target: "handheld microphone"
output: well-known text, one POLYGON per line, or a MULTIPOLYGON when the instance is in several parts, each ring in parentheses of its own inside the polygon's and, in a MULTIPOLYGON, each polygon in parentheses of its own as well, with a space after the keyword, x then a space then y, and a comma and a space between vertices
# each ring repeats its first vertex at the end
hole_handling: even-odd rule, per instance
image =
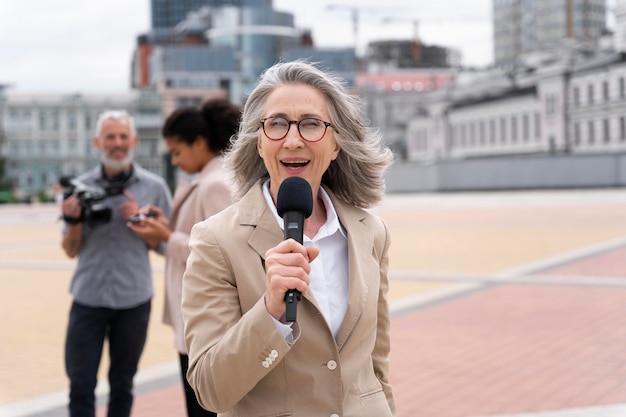
MULTIPOLYGON (((285 240, 292 238, 301 244, 303 243, 303 236, 304 220, 311 215, 313 207, 313 200, 311 187, 307 181, 302 177, 287 177, 281 184, 278 192, 276 209, 278 213, 284 220, 284 236, 285 240)), ((291 322, 296 321, 297 309, 297 303, 301 298, 301 294, 298 290, 290 289, 285 293, 286 311, 286 321, 291 322)))

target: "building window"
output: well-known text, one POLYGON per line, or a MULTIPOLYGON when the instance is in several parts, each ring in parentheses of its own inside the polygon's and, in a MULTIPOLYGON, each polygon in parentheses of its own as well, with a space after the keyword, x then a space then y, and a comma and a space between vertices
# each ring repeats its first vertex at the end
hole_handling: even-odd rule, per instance
POLYGON ((465 146, 466 132, 466 127, 463 123, 459 126, 460 130, 459 141, 460 147, 464 147, 465 146))
POLYGON ((185 106, 189 106, 193 107, 201 105, 202 101, 202 97, 186 96, 180 96, 182 97, 177 97, 175 103, 176 108, 182 107, 185 106))
POLYGON ((449 145, 450 149, 454 148, 456 144, 455 142, 456 140, 456 135, 457 127, 453 125, 450 128, 449 133, 450 131, 449 140, 449 145))
POLYGON ((50 115, 51 117, 52 128, 54 131, 58 131, 60 126, 60 122, 59 115, 58 111, 54 110, 53 110, 50 115))
POLYGON ((580 144, 580 125, 579 123, 575 123, 573 127, 574 127, 574 144, 575 146, 579 146, 580 144))
POLYGON ((479 124, 479 141, 481 145, 484 145, 486 142, 486 136, 485 138, 486 133, 485 128, 485 121, 480 121, 479 124))
POLYGON ((490 129, 489 127, 490 133, 490 142, 491 144, 495 144, 496 136, 496 123, 495 119, 491 119, 490 122, 490 129))
POLYGON ((506 118, 504 117, 503 116, 500 120, 500 137, 501 135, 500 141, 501 143, 505 143, 507 138, 506 136, 507 132, 506 125, 506 118))
POLYGON ((535 119, 534 123, 535 129, 535 136, 537 141, 540 141, 541 139, 541 117, 539 112, 536 112, 535 115, 534 119, 535 119))
POLYGON ((93 123, 93 119, 91 114, 87 113, 86 112, 84 119, 84 126, 86 131, 89 132, 94 128, 93 123))
POLYGON ((68 129, 71 130, 76 130, 76 112, 74 111, 70 111, 68 114, 68 129))
POLYGON ((54 156, 58 156, 60 153, 60 145, 59 140, 52 140, 50 143, 50 154, 54 156))
POLYGON ((619 82, 620 99, 621 97, 622 99, 626 97, 626 86, 625 82, 624 77, 620 77, 619 82))
POLYGON ((551 94, 546 97, 546 114, 550 116, 556 115, 557 111, 558 103, 558 99, 557 95, 553 94, 551 94))
POLYGON ((511 115, 511 138, 512 142, 516 142, 518 138, 517 118, 514 114, 512 117, 511 115))
POLYGON ((607 81, 604 81, 603 84, 603 98, 605 102, 609 101, 609 85, 607 81))
POLYGON ((594 129, 594 123, 593 121, 589 121, 588 124, 588 142, 589 144, 593 144, 595 140, 594 129))
POLYGON ((69 139, 68 142, 68 154, 71 155, 76 155, 78 154, 78 150, 77 141, 76 139, 69 139))
POLYGON ((149 155, 153 157, 158 156, 158 141, 156 140, 150 140, 149 145, 149 155))
POLYGON ((603 127, 604 141, 605 143, 609 143, 610 141, 610 123, 609 119, 604 119, 603 122, 603 127))
POLYGON ((529 118, 528 114, 524 114, 522 117, 522 137, 523 141, 528 141, 529 139, 530 133, 529 135, 530 129, 529 123, 529 118))
POLYGON ((587 89, 588 91, 588 102, 589 104, 593 104, 594 100, 594 88, 592 84, 589 84, 587 89))
POLYGON ((573 90, 573 95, 574 107, 578 107, 580 104, 580 91, 579 87, 575 86, 573 90))
POLYGON ((626 118, 625 116, 621 116, 619 119, 620 129, 620 141, 622 142, 626 141, 626 118))
POLYGON ((32 155, 33 151, 33 144, 30 140, 26 140, 25 142, 24 140, 24 146, 22 150, 22 155, 24 156, 28 156, 32 155))

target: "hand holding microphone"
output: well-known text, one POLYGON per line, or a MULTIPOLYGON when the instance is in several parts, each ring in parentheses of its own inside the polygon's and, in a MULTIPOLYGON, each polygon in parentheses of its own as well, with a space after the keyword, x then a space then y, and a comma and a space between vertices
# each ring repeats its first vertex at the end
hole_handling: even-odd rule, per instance
POLYGON ((299 177, 289 177, 282 182, 277 197, 277 211, 284 221, 284 235, 285 241, 268 252, 266 259, 266 267, 268 278, 268 289, 269 293, 266 297, 266 305, 271 314, 276 317, 282 314, 276 314, 277 307, 285 308, 286 321, 291 322, 296 320, 297 303, 300 299, 301 292, 298 288, 305 289, 308 284, 309 263, 318 255, 319 249, 314 247, 306 249, 302 246, 304 231, 304 220, 310 216, 313 208, 313 200, 311 188, 307 181, 299 177), (276 293, 281 293, 280 305, 275 297, 271 295, 276 293))

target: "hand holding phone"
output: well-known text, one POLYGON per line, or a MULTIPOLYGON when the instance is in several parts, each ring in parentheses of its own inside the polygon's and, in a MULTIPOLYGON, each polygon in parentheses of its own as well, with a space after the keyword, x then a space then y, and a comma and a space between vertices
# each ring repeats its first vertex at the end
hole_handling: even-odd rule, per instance
POLYGON ((140 223, 143 220, 149 217, 155 218, 158 214, 159 213, 152 211, 148 211, 150 212, 142 213, 137 213, 131 216, 128 220, 133 223, 136 224, 140 223))

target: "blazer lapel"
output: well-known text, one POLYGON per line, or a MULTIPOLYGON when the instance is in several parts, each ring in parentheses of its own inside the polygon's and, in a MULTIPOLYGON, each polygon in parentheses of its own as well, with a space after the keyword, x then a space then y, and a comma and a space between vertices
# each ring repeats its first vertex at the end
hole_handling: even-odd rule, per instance
POLYGON ((262 192, 261 183, 254 186, 241 200, 240 218, 239 223, 243 226, 253 226, 254 228, 248 240, 249 245, 264 259, 266 251, 275 246, 283 239, 283 234, 272 213, 265 202, 262 192))
MULTIPOLYGON (((369 279, 378 279, 379 272, 372 263, 373 237, 364 221, 365 213, 361 210, 343 203, 335 198, 331 191, 327 190, 331 198, 340 221, 347 231, 349 264, 349 299, 347 311, 336 339, 339 351, 345 343, 363 311, 370 288, 369 279)), ((260 184, 257 184, 241 199, 240 224, 254 227, 248 240, 249 244, 264 261, 266 252, 284 239, 283 233, 278 225, 274 216, 265 202, 260 184)), ((303 297, 320 310, 311 292, 303 297)))
POLYGON ((336 338, 338 350, 342 348, 362 313, 365 307, 370 287, 369 281, 373 276, 378 277, 378 270, 373 270, 372 259, 373 236, 364 223, 365 216, 362 211, 336 200, 333 195, 329 192, 341 223, 347 232, 349 265, 349 294, 348 307, 343 321, 336 338))
MULTIPOLYGON (((249 245, 255 250, 264 261, 266 251, 277 245, 284 239, 284 235, 273 214, 266 204, 262 192, 261 186, 257 184, 242 200, 240 218, 240 224, 243 225, 255 226, 248 240, 249 245)), ((319 307, 311 291, 310 292, 302 298, 309 300, 319 311, 319 307)))

